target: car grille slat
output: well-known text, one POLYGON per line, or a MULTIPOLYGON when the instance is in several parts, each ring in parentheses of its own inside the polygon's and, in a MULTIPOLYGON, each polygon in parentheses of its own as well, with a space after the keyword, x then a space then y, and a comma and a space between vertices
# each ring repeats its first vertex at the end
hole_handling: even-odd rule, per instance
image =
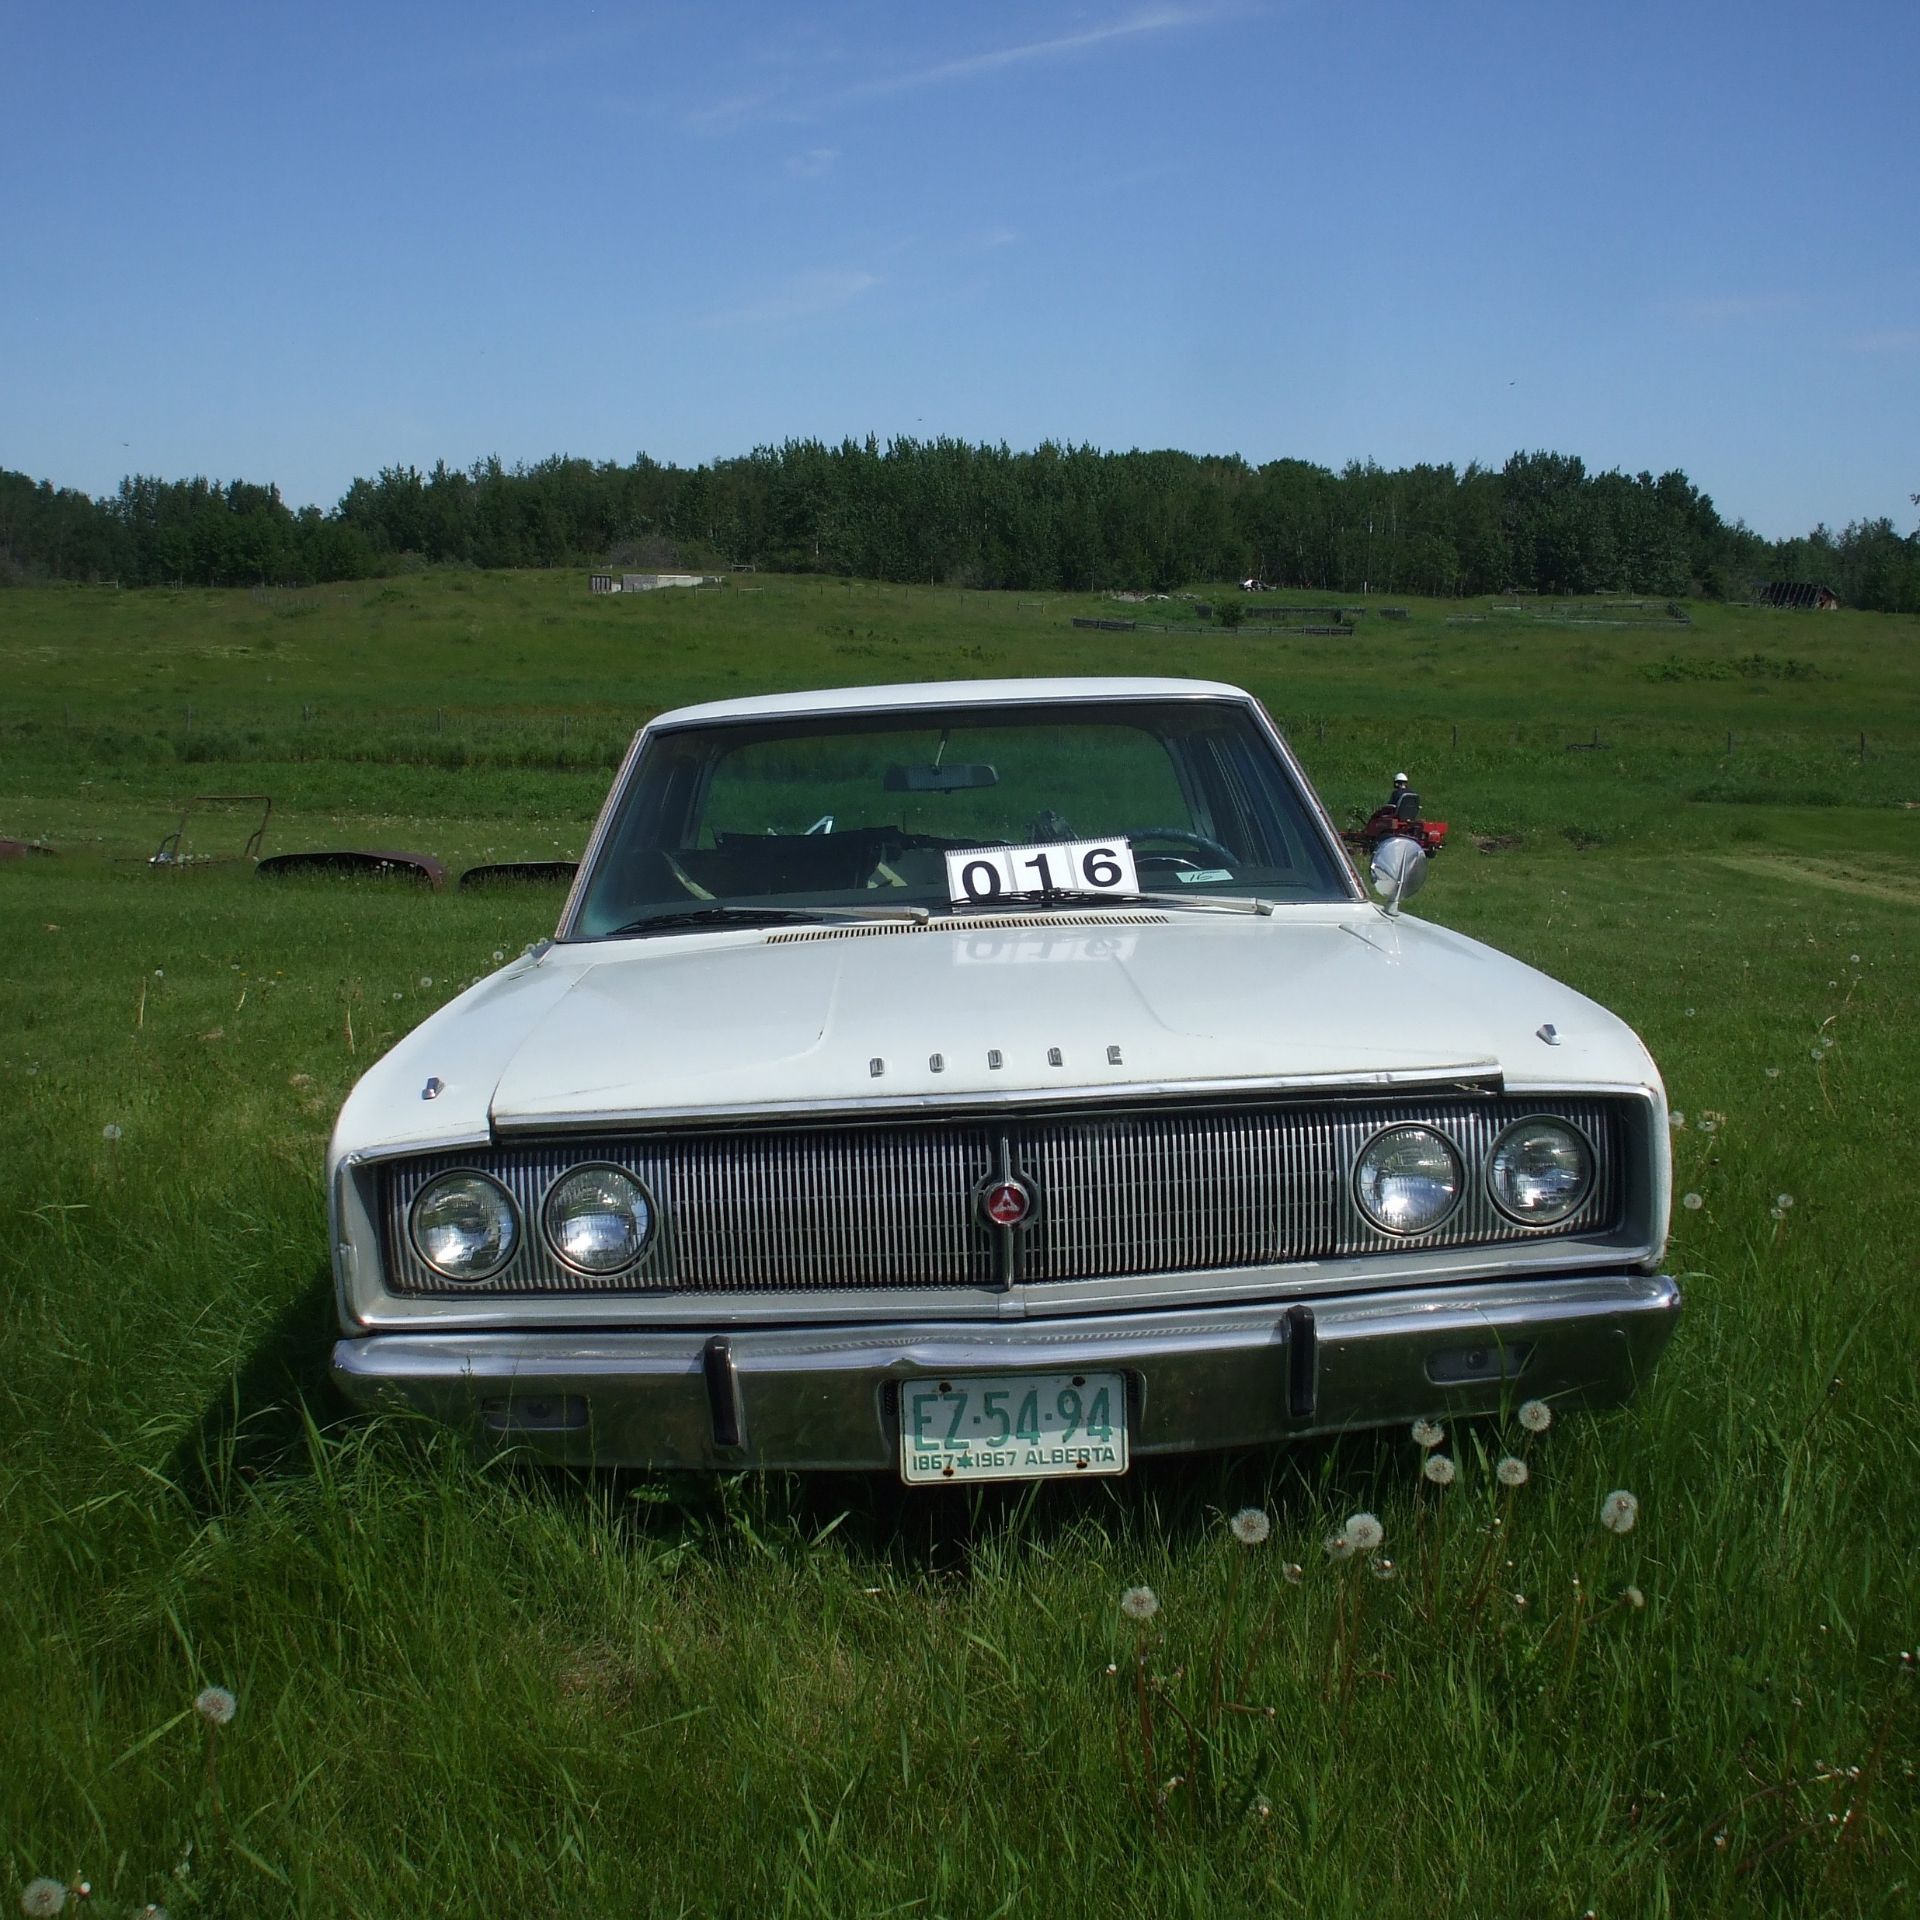
POLYGON ((981 1220, 976 1199, 1007 1141, 1013 1170, 1032 1184, 1037 1205, 1017 1239, 1019 1283, 1038 1287, 1079 1280, 1240 1269, 1398 1250, 1487 1246, 1612 1231, 1622 1219, 1624 1122, 1619 1104, 1596 1099, 1441 1098, 1029 1113, 989 1122, 910 1122, 892 1126, 755 1130, 544 1141, 388 1164, 380 1173, 388 1282, 396 1293, 436 1296, 989 1290, 1005 1286, 1000 1235, 981 1220), (584 1161, 607 1161, 628 1170, 652 1195, 659 1224, 645 1257, 627 1272, 598 1278, 568 1269, 543 1241, 540 1208, 554 1180, 584 1161), (461 1284, 439 1277, 413 1252, 406 1225, 414 1197, 434 1175, 463 1166, 487 1171, 505 1185, 519 1208, 523 1241, 513 1261, 491 1281, 461 1284), (1433 1233, 1400 1239, 1377 1232, 1357 1208, 1351 1172, 1368 1139, 1390 1124, 1433 1125, 1456 1144, 1467 1174, 1455 1212, 1433 1233), (1594 1147, 1598 1172, 1590 1198, 1569 1220, 1547 1230, 1518 1227, 1495 1207, 1482 1175, 1494 1138, 1515 1119, 1549 1113, 1579 1126, 1594 1147))

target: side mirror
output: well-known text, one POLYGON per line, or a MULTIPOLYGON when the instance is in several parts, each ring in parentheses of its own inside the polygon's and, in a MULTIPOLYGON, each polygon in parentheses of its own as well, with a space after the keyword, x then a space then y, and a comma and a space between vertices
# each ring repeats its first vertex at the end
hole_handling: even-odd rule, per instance
POLYGON ((1377 846, 1372 859, 1372 878, 1376 892, 1383 897, 1388 914, 1397 914, 1405 900, 1418 891, 1425 881, 1428 857, 1419 843, 1409 836, 1389 835, 1377 846))

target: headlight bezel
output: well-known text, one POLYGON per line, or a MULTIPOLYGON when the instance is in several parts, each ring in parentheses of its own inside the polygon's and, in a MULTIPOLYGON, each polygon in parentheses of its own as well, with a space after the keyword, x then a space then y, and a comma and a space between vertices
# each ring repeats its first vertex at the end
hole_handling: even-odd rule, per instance
POLYGON ((1468 1157, 1459 1143, 1441 1127, 1425 1120, 1390 1121, 1374 1130, 1362 1143, 1353 1160, 1349 1189, 1355 1206, 1367 1227, 1396 1241, 1418 1240, 1439 1231, 1458 1215, 1469 1187, 1468 1157), (1453 1168, 1453 1190, 1445 1208, 1430 1219, 1416 1226, 1395 1226, 1382 1219, 1368 1203, 1363 1189, 1369 1156, 1387 1139, 1400 1134, 1424 1134, 1440 1144, 1453 1168))
POLYGON ((480 1167, 456 1166, 432 1175, 412 1198, 407 1211, 407 1235, 412 1252, 434 1275, 456 1286, 477 1286, 500 1276, 516 1259, 527 1237, 518 1205, 506 1184, 494 1174, 480 1167), (500 1255, 482 1271, 453 1271, 431 1255, 421 1233, 420 1212, 433 1195, 449 1183, 464 1180, 478 1183, 497 1195, 508 1230, 501 1237, 500 1255))
POLYGON ((660 1206, 650 1187, 631 1169, 607 1158, 576 1162, 562 1170, 542 1193, 538 1209, 539 1234, 546 1251, 568 1272, 585 1279, 602 1282, 616 1280, 643 1265, 659 1242, 660 1206), (552 1211, 557 1196, 572 1180, 591 1174, 611 1175, 630 1187, 645 1210, 645 1224, 634 1251, 616 1266, 590 1267, 567 1253, 553 1226, 552 1211))
POLYGON ((1484 1186, 1489 1200, 1502 1220, 1523 1230, 1547 1232, 1561 1229, 1592 1201, 1600 1179, 1600 1152, 1585 1128, 1564 1115, 1545 1111, 1520 1116, 1501 1129, 1488 1146, 1484 1164, 1484 1186), (1572 1138, 1584 1158, 1583 1180, 1574 1199, 1549 1217, 1525 1214, 1510 1205, 1500 1190, 1495 1170, 1505 1143, 1524 1129, 1544 1126, 1558 1130, 1572 1138))

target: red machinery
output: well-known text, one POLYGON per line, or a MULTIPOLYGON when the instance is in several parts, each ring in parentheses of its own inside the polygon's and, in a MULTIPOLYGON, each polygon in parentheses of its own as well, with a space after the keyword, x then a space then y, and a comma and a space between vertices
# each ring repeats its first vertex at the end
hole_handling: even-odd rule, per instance
POLYGON ((1407 777, 1401 773, 1395 777, 1393 797, 1374 810, 1363 826, 1347 831, 1343 836, 1348 846, 1357 852, 1369 854, 1391 835, 1412 838, 1431 859, 1446 843, 1449 828, 1446 822, 1423 820, 1420 815, 1420 797, 1407 784, 1407 777))

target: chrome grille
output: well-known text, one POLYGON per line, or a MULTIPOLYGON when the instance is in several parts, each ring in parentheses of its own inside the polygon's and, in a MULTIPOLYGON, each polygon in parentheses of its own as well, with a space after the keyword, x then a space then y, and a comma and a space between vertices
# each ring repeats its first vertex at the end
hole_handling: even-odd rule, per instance
POLYGON ((998 1120, 833 1129, 736 1131, 543 1142, 392 1164, 381 1171, 388 1282, 399 1294, 643 1294, 994 1288, 1005 1284, 1000 1237, 979 1221, 974 1196, 1006 1156, 1033 1185, 1039 1200, 1033 1222, 1013 1236, 1021 1284, 1250 1267, 1383 1251, 1500 1244, 1611 1231, 1621 1219, 1619 1112, 1594 1100, 1437 1099, 1014 1115, 998 1120), (627 1273, 598 1279, 565 1268, 540 1237, 540 1206, 549 1187, 569 1168, 596 1159, 628 1169, 652 1194, 659 1223, 645 1258, 627 1273), (416 1257, 406 1231, 408 1208, 428 1179, 456 1167, 482 1168, 504 1183, 521 1211, 523 1248, 501 1274, 479 1285, 445 1281, 416 1257), (1367 1223, 1352 1195, 1352 1168, 1366 1142, 1384 1125, 1432 1125, 1455 1142, 1467 1171, 1466 1191, 1450 1219, 1427 1236, 1389 1237, 1367 1223), (1594 1191, 1577 1213, 1550 1230, 1520 1228, 1495 1208, 1480 1176, 1495 1137, 1515 1120, 1544 1112, 1569 1120, 1586 1132, 1598 1162, 1594 1191))

